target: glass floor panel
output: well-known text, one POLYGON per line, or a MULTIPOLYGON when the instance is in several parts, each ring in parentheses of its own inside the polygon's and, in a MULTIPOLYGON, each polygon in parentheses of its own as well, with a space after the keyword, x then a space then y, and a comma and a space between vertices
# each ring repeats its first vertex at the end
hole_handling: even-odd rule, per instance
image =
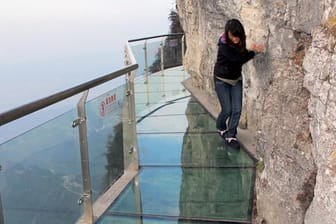
POLYGON ((140 93, 151 92, 161 92, 162 90, 165 91, 181 91, 185 88, 181 85, 176 85, 176 80, 175 82, 176 77, 169 78, 174 80, 170 81, 167 81, 167 78, 162 80, 161 79, 161 77, 158 78, 161 80, 159 80, 152 82, 150 81, 146 83, 145 81, 141 82, 138 85, 137 83, 135 84, 136 94, 140 93))
POLYGON ((184 97, 184 98, 165 104, 160 105, 157 109, 145 112, 141 113, 141 117, 138 117, 138 121, 137 130, 138 133, 156 133, 179 132, 201 132, 199 131, 216 133, 216 126, 215 121, 193 98, 189 97, 184 97))
POLYGON ((138 134, 139 161, 141 166, 172 166, 195 167, 254 167, 254 162, 244 149, 239 150, 228 147, 218 135, 217 133, 178 133, 176 134, 138 134))
POLYGON ((140 173, 131 183, 117 200, 108 210, 106 214, 128 216, 131 218, 135 216, 149 217, 161 219, 172 218, 186 220, 205 220, 220 221, 231 220, 239 222, 249 220, 251 215, 250 207, 252 198, 253 174, 253 169, 249 168, 245 169, 229 168, 196 168, 160 167, 150 168, 146 167, 141 169, 140 173))
POLYGON ((144 85, 144 80, 137 80, 136 93, 137 135, 140 170, 138 174, 123 191, 116 200, 96 223, 101 224, 119 223, 126 224, 186 224, 251 223, 251 216, 255 171, 255 162, 242 147, 238 150, 228 147, 219 136, 216 130, 215 120, 211 116, 180 84, 183 78, 176 76, 170 76, 166 89, 162 89, 162 77, 152 76, 147 89, 144 85))
POLYGON ((144 104, 136 104, 136 107, 142 107, 143 110, 141 112, 137 113, 137 118, 138 122, 144 118, 151 116, 151 117, 160 116, 169 116, 182 115, 186 116, 192 114, 208 114, 208 112, 200 106, 199 105, 195 100, 188 95, 183 97, 178 100, 161 102, 162 103, 150 104, 151 105, 147 106, 144 104), (187 104, 189 104, 189 108, 193 103, 199 107, 197 112, 186 112, 187 104))
POLYGON ((156 91, 158 92, 143 93, 145 92, 139 93, 135 93, 137 94, 135 98, 136 104, 136 114, 138 114, 149 109, 152 110, 157 108, 163 105, 170 104, 172 100, 174 100, 177 98, 181 98, 190 96, 190 93, 186 91, 156 91))
POLYGON ((210 115, 204 114, 190 114, 186 116, 181 114, 177 114, 173 116, 165 115, 167 116, 155 116, 147 117, 142 123, 137 130, 138 134, 145 133, 162 133, 181 132, 183 133, 187 131, 190 132, 206 132, 217 133, 216 128, 215 121, 208 116, 210 115), (191 125, 187 125, 190 123, 187 121, 196 121, 191 125))

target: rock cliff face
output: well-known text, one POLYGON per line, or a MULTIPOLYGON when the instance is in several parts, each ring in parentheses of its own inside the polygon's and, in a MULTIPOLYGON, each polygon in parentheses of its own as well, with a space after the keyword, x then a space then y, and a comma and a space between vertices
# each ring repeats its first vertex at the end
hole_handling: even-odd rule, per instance
POLYGON ((244 25, 248 39, 247 47, 251 41, 264 44, 267 50, 263 53, 258 55, 244 67, 244 110, 241 120, 241 128, 247 128, 255 134, 258 156, 263 159, 263 168, 258 171, 256 186, 258 220, 264 220, 264 223, 316 223, 327 224, 336 223, 336 159, 336 57, 335 53, 336 37, 336 17, 335 0, 291 0, 279 1, 257 0, 252 1, 240 0, 176 0, 181 23, 184 29, 187 45, 185 65, 192 76, 194 84, 208 93, 209 97, 215 97, 212 73, 217 51, 217 42, 224 29, 225 22, 230 18, 238 18, 244 25))
POLYGON ((305 76, 304 85, 309 91, 311 95, 309 103, 308 112, 311 117, 310 128, 313 141, 313 153, 318 172, 316 179, 315 192, 315 196, 313 201, 306 214, 306 223, 336 223, 336 217, 335 213, 336 209, 336 134, 336 56, 335 52, 336 40, 336 17, 330 17, 326 22, 324 27, 317 27, 312 33, 313 40, 310 48, 306 54, 304 61, 305 76))

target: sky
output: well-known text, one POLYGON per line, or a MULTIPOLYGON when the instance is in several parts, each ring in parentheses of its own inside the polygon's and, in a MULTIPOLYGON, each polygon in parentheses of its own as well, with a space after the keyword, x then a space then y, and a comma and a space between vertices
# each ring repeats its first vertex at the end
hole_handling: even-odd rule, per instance
POLYGON ((121 1, 101 0, 59 0, 55 1, 45 0, 32 0, 28 1, 18 0, 10 0, 1 3, 0 24, 1 31, 0 44, 0 75, 1 79, 0 90, 0 112, 34 99, 38 99, 46 94, 61 90, 110 72, 123 65, 123 45, 129 39, 168 33, 169 28, 168 16, 170 9, 174 8, 174 0, 125 0, 121 1))
POLYGON ((21 0, 11 0, 1 2, 0 15, 0 104, 0 113, 82 83, 122 68, 123 64, 123 48, 127 40, 132 39, 169 33, 169 22, 168 18, 170 10, 175 8, 175 0, 124 0, 120 1, 106 0, 31 0, 27 1, 21 0))

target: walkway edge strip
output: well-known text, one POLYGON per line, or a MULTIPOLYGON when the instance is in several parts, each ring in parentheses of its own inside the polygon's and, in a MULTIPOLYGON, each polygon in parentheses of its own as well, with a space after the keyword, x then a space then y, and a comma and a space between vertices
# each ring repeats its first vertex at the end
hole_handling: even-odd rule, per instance
MULTIPOLYGON (((125 170, 123 175, 102 195, 96 200, 93 206, 93 213, 95 221, 103 215, 103 214, 109 207, 118 197, 138 173, 138 171, 129 170, 125 170)), ((76 224, 83 224, 87 223, 83 220, 79 219, 76 224)))
POLYGON ((142 218, 156 219, 175 220, 182 221, 197 222, 206 222, 210 224, 211 223, 226 223, 235 224, 233 223, 242 224, 249 224, 253 223, 251 221, 241 220, 230 220, 218 218, 207 218, 189 217, 185 217, 168 215, 164 215, 146 214, 137 214, 133 213, 117 212, 107 212, 106 215, 115 216, 128 217, 139 218, 144 219, 142 218))

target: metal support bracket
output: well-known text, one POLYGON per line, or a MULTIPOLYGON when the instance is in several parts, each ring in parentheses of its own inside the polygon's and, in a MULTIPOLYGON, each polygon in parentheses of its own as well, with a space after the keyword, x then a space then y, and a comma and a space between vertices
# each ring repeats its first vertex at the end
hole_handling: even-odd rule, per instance
POLYGON ((82 205, 85 201, 89 200, 91 196, 88 194, 82 194, 80 198, 79 198, 77 202, 79 204, 77 205, 82 205))
POLYGON ((78 126, 87 120, 86 119, 86 118, 79 117, 81 118, 77 118, 77 119, 73 121, 72 126, 74 128, 78 126))

